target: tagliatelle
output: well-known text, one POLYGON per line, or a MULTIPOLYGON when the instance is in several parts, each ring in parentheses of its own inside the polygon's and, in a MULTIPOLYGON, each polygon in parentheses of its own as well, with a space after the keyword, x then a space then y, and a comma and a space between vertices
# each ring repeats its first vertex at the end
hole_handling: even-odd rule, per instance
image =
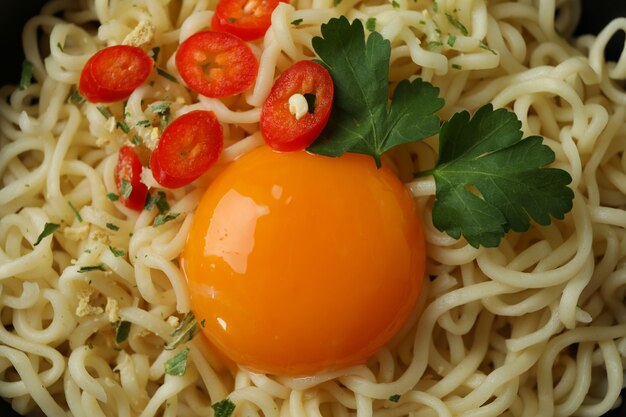
POLYGON ((33 83, 24 89, 7 86, 0 89, 0 394, 22 415, 40 409, 46 416, 206 416, 215 413, 210 406, 228 397, 234 403, 236 416, 554 416, 599 416, 618 404, 626 365, 626 93, 618 82, 626 77, 626 51, 617 63, 604 61, 604 48, 615 33, 626 29, 625 19, 616 19, 597 36, 571 37, 581 11, 578 2, 566 0, 507 1, 465 0, 418 1, 298 0, 277 5, 265 38, 249 43, 260 64, 255 84, 241 95, 220 99, 201 97, 156 72, 126 100, 108 106, 114 118, 104 117, 95 104, 71 101, 84 64, 98 49, 123 43, 140 25, 153 31, 140 40, 147 51, 159 46, 158 67, 180 80, 174 56, 179 43, 209 26, 216 1, 202 0, 52 0, 23 29, 25 58, 33 64, 33 83), (255 374, 226 361, 200 335, 173 350, 164 349, 178 323, 190 307, 188 289, 177 264, 200 196, 224 165, 264 143, 258 128, 262 105, 277 76, 298 60, 315 58, 310 41, 320 34, 320 25, 340 15, 359 20, 392 42, 390 82, 419 77, 437 86, 447 105, 438 113, 444 120, 461 109, 473 112, 487 102, 516 112, 525 135, 541 135, 556 154, 555 166, 571 173, 575 207, 565 219, 521 234, 509 233, 497 249, 478 249, 435 230, 430 216, 436 188, 432 176, 413 180, 413 173, 434 166, 437 158, 436 137, 394 148, 383 158, 405 182, 419 206, 428 245, 428 282, 409 324, 365 365, 299 379, 255 374), (174 217, 153 228, 158 208, 137 212, 106 196, 117 191, 114 172, 119 148, 133 139, 115 124, 123 118, 149 150, 155 148, 159 133, 156 113, 151 104, 165 101, 173 118, 195 110, 213 110, 224 127, 225 149, 216 167, 184 189, 160 189, 147 169, 141 176, 153 193, 163 191, 174 217), (183 376, 165 374, 165 362, 188 346, 187 367, 183 376), (130 322, 130 332, 122 347, 115 343, 118 322, 130 322), (46 223, 60 225, 58 230, 34 246, 46 223))

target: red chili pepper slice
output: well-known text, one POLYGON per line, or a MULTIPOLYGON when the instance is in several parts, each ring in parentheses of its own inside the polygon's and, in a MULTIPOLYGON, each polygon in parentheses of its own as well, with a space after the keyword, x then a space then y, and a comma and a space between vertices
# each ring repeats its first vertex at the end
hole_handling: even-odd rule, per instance
POLYGON ((275 82, 263 106, 260 121, 261 132, 267 144, 274 149, 280 151, 294 151, 304 149, 310 145, 320 134, 328 121, 333 100, 334 90, 332 78, 327 70, 322 66, 312 61, 300 61, 288 68, 275 82), (309 105, 307 113, 299 119, 290 111, 289 99, 296 94, 300 94, 305 97, 309 105))
MULTIPOLYGON (((217 5, 211 23, 212 30, 217 31, 227 32, 235 35, 246 41, 262 38, 271 24, 271 17, 272 13, 279 3, 279 0, 220 0, 217 5)), ((287 3, 286 0, 280 0, 287 3)))
POLYGON ((154 62, 141 48, 125 45, 117 45, 102 49, 91 57, 83 68, 79 82, 78 89, 81 95, 91 102, 115 102, 126 98, 149 77, 154 62))
POLYGON ((150 166, 155 180, 164 187, 171 188, 179 188, 192 182, 208 170, 218 159, 223 147, 223 130, 214 113, 210 111, 196 110, 183 115, 179 117, 166 127, 150 159, 150 166))
POLYGON ((130 146, 122 146, 119 152, 117 165, 116 169, 115 178, 120 200, 126 207, 139 211, 143 209, 148 191, 147 186, 141 182, 141 178, 142 166, 138 156, 130 146))
POLYGON ((191 89, 207 97, 224 97, 238 94, 248 89, 256 79, 258 68, 258 60, 248 45, 242 40, 234 35, 223 32, 203 31, 195 34, 188 38, 180 45, 176 55, 176 65, 182 78, 191 89))

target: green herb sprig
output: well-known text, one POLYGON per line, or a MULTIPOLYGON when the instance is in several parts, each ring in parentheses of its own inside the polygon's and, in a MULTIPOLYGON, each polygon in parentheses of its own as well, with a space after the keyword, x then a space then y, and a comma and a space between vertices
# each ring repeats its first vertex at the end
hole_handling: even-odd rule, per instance
MULTIPOLYGON (((372 156, 377 166, 381 166, 381 157, 384 152, 400 144, 421 140, 439 134, 439 158, 435 167, 418 172, 414 176, 433 175, 436 185, 436 198, 433 208, 433 225, 457 239, 462 236, 473 246, 497 247, 507 231, 522 232, 528 230, 532 220, 543 226, 549 224, 552 218, 561 219, 571 210, 574 194, 568 186, 572 180, 567 171, 546 167, 556 159, 554 153, 539 136, 523 137, 521 125, 515 114, 505 109, 495 109, 490 103, 482 107, 471 117, 466 111, 455 114, 442 125, 436 113, 445 104, 436 87, 419 79, 399 82, 389 100, 389 72, 391 45, 379 33, 371 32, 366 40, 362 22, 356 18, 351 24, 346 17, 332 19, 321 27, 321 37, 314 37, 312 45, 334 80, 335 96, 330 120, 319 138, 307 149, 311 152, 335 157, 347 152, 361 153, 372 156)), ((446 15, 449 22, 465 36, 468 30, 451 15, 446 15)), ((457 38, 448 38, 449 46, 457 38)))

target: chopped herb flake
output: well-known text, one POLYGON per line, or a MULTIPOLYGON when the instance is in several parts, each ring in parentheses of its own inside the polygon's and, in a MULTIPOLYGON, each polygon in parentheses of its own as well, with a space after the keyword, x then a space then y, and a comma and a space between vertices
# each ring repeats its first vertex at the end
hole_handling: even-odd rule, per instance
POLYGON ((158 59, 160 52, 160 47, 157 46, 157 47, 152 48, 152 50, 153 56, 152 56, 154 61, 156 62, 158 59))
POLYGON ((64 49, 60 42, 57 42, 57 47, 62 53, 64 50, 64 49))
POLYGON ((132 192, 133 188, 129 181, 127 179, 123 179, 120 186, 120 195, 126 199, 128 199, 130 196, 132 192))
POLYGON ((68 100, 71 104, 81 104, 85 102, 87 100, 79 94, 78 90, 74 90, 72 94, 70 96, 68 100))
POLYGON ((495 55, 497 55, 497 52, 488 46, 483 42, 482 41, 479 43, 479 47, 488 51, 495 55))
POLYGON ((34 66, 30 61, 24 60, 22 64, 22 69, 19 86, 19 90, 24 90, 30 86, 32 81, 33 71, 34 66))
POLYGON ((41 232, 33 246, 37 246, 44 238, 54 233, 60 226, 60 224, 52 223, 45 223, 43 231, 41 232))
POLYGON ((459 30, 464 36, 468 36, 468 31, 466 27, 459 21, 455 17, 448 13, 446 13, 446 16, 450 24, 451 24, 459 30))
POLYGON ((165 102, 158 102, 151 105, 150 106, 150 110, 155 113, 161 115, 162 115, 170 111, 170 107, 169 103, 165 102))
POLYGON ((442 46, 442 42, 438 41, 430 41, 432 42, 428 42, 426 46, 426 49, 430 51, 438 48, 441 46, 442 46))
POLYGON ((206 323, 206 319, 203 319, 200 323, 201 327, 204 328, 206 323))
POLYGON ((447 43, 450 47, 454 47, 456 40, 457 39, 455 35, 449 35, 447 39, 447 43))
POLYGON ((368 31, 372 32, 376 31, 376 25, 377 21, 375 17, 369 17, 366 22, 366 24, 365 26, 368 31))
POLYGON ((188 312, 184 317, 175 330, 171 333, 172 339, 165 347, 166 350, 172 350, 176 348, 180 345, 189 341, 197 334, 199 330, 197 324, 194 314, 192 312, 188 312))
POLYGON ((391 395, 388 399, 392 402, 396 402, 397 403, 400 399, 401 396, 398 394, 393 394, 395 395, 391 395))
POLYGON ((94 265, 83 266, 78 269, 78 273, 83 273, 93 271, 105 271, 105 266, 102 262, 98 264, 94 265))
POLYGON ((157 67, 156 69, 158 74, 163 77, 173 82, 178 83, 178 81, 174 76, 162 69, 157 67))
POLYGON ((463 67, 459 64, 457 64, 453 63, 452 65, 451 63, 451 67, 454 69, 461 70, 462 68, 463 67))
POLYGON ((115 257, 122 257, 126 255, 126 253, 124 250, 115 248, 111 246, 109 246, 109 248, 112 253, 115 257))
POLYGON ((339 5, 340 4, 342 0, 333 0, 333 6, 335 6, 335 7, 339 5))
POLYGON ((106 223, 106 227, 111 230, 114 231, 118 231, 120 227, 112 223, 106 223))
POLYGON ((145 127, 149 127, 151 126, 151 122, 148 120, 141 120, 136 123, 137 126, 145 127))
POLYGON ((296 19, 290 22, 294 26, 299 26, 303 21, 303 20, 301 17, 300 19, 296 19))
POLYGON ((395 8, 399 8, 400 6, 400 5, 396 0, 392 0, 392 7, 395 8))
POLYGON ((71 201, 68 201, 68 204, 72 210, 75 216, 79 222, 82 222, 83 220, 80 214, 71 201))
POLYGON ((142 146, 143 144, 141 140, 137 135, 133 135, 131 139, 132 144, 136 146, 142 146))
POLYGON ((158 198, 157 194, 154 194, 148 193, 146 197, 146 200, 144 204, 144 209, 148 211, 152 210, 158 198))
POLYGON ((188 353, 190 349, 186 348, 181 351, 168 360, 165 364, 165 373, 169 375, 178 376, 183 376, 186 370, 188 353))
POLYGON ((118 345, 126 341, 129 335, 131 324, 131 322, 123 320, 118 322, 116 327, 115 342, 118 345))
POLYGON ((109 200, 112 201, 118 201, 119 199, 119 195, 111 192, 106 195, 109 200))
POLYGON ((164 130, 171 122, 170 105, 166 102, 159 102, 150 106, 150 109, 155 113, 161 115, 161 129, 164 130))
POLYGON ((230 417, 235 409, 235 404, 228 398, 225 399, 211 405, 215 413, 215 417, 230 417))
POLYGON ((170 208, 165 192, 159 190, 158 194, 158 198, 156 201, 156 205, 159 212, 164 212, 170 209, 170 208))
POLYGON ((130 131, 130 129, 126 122, 123 120, 118 120, 117 122, 117 126, 125 133, 129 133, 130 131))
POLYGON ((164 224, 176 218, 181 214, 179 213, 170 213, 168 214, 161 214, 157 215, 154 221, 153 226, 154 227, 156 227, 164 224))
POLYGON ((97 109, 106 119, 113 117, 112 113, 110 111, 107 107, 98 106, 97 109))

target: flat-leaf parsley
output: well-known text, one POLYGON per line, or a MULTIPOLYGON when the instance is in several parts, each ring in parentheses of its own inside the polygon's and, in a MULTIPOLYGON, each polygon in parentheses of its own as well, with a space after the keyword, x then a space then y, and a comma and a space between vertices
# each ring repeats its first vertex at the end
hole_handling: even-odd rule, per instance
POLYGON ((426 138, 438 132, 440 120, 435 114, 445 103, 438 95, 439 89, 419 79, 411 81, 405 80, 397 85, 390 104, 388 98, 389 63, 391 48, 390 42, 376 32, 370 33, 366 43, 362 22, 356 18, 351 25, 345 16, 321 25, 322 37, 313 38, 313 46, 332 76, 335 87, 335 98, 330 119, 322 135, 308 150, 314 153, 330 156, 339 156, 346 152, 351 152, 371 155, 380 167, 380 158, 383 153, 397 145, 426 138))
MULTIPOLYGON (((382 153, 396 145, 421 140, 439 133, 439 158, 436 167, 414 174, 418 176, 433 175, 436 183, 436 198, 433 208, 433 225, 457 239, 462 236, 473 246, 495 247, 508 230, 521 232, 529 229, 531 220, 543 225, 549 224, 552 216, 560 220, 572 209, 573 191, 567 186, 571 181, 570 175, 563 170, 545 167, 555 160, 554 154, 539 135, 522 139, 521 123, 515 114, 504 109, 494 110, 491 104, 484 105, 471 117, 466 111, 455 114, 440 127, 440 119, 434 114, 445 105, 436 87, 419 79, 399 81, 389 101, 389 72, 391 44, 378 33, 372 31, 366 39, 362 23, 357 19, 350 23, 346 17, 332 19, 321 27, 322 37, 313 38, 313 47, 332 76, 335 88, 335 99, 329 122, 322 134, 309 148, 310 152, 331 156, 339 156, 346 152, 360 153, 372 156, 379 167, 382 153)), ((467 30, 451 15, 447 15, 449 22, 465 34, 467 30)), ((447 43, 452 46, 457 38, 450 36, 447 43)))
POLYGON ((504 109, 493 110, 491 103, 480 108, 471 119, 468 112, 457 113, 442 126, 439 138, 439 159, 435 169, 424 172, 433 174, 436 184, 436 199, 433 209, 433 225, 456 239, 463 235, 472 246, 496 247, 508 229, 520 232, 528 230, 531 218, 541 225, 551 224, 551 216, 560 219, 572 208, 573 191, 566 186, 572 181, 570 175, 563 170, 544 167, 554 161, 554 152, 543 143, 540 136, 533 136, 522 139, 521 124, 515 114, 504 109), (469 187, 474 187, 478 192, 473 192, 469 187))

